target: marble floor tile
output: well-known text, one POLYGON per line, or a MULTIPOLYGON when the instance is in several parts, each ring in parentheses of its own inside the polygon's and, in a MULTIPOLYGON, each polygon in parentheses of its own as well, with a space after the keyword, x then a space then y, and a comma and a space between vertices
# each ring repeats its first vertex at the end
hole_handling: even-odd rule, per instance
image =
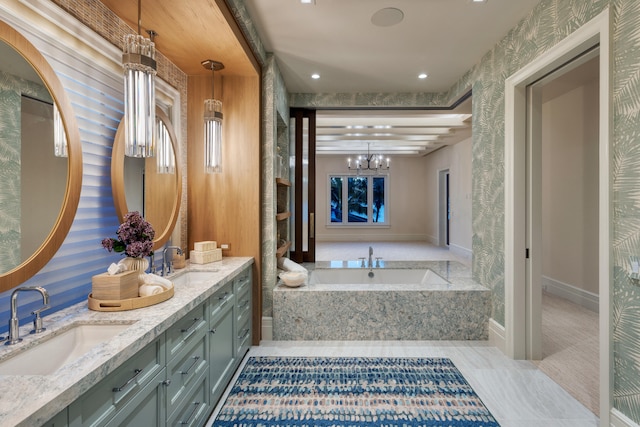
MULTIPOLYGON (((247 356, 274 356, 375 357, 448 357, 452 360, 502 427, 598 427, 598 418, 532 364, 526 361, 515 361, 508 358, 485 341, 263 341, 260 346, 252 347, 247 356)), ((226 398, 227 390, 206 426, 211 426, 219 408, 226 398)), ((244 365, 240 366, 237 376, 244 365)))

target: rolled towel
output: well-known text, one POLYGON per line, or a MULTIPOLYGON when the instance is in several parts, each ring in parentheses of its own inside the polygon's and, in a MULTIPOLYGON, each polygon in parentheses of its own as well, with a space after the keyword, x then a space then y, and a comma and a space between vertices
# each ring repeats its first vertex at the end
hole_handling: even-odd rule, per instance
POLYGON ((286 271, 291 271, 304 272, 308 273, 307 269, 301 265, 287 258, 282 257, 278 259, 278 267, 286 271))
POLYGON ((149 273, 144 275, 143 279, 143 283, 149 285, 155 285, 160 286, 165 289, 170 289, 173 285, 171 281, 167 279, 152 273, 149 273))
POLYGON ((156 285, 155 285, 144 284, 139 287, 139 296, 142 297, 154 295, 162 293, 164 290, 162 286, 156 285))
POLYGON ((108 268, 107 273, 108 271, 109 275, 113 275, 124 272, 126 271, 126 267, 122 264, 118 264, 112 263, 111 264, 108 268))

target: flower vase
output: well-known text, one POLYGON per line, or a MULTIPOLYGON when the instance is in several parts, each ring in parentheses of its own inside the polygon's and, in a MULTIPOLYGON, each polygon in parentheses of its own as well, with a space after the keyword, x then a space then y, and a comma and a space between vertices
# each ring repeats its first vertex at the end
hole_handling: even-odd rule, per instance
POLYGON ((147 258, 126 257, 119 262, 124 265, 128 271, 139 271, 138 280, 138 285, 142 284, 144 280, 144 275, 149 265, 149 262, 147 258))

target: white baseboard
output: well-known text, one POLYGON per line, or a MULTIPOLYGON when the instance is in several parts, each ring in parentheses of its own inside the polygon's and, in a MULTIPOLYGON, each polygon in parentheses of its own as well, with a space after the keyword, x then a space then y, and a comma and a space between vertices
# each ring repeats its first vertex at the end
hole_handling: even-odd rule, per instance
POLYGON ((498 348, 501 352, 506 354, 506 347, 505 328, 497 322, 491 317, 489 320, 489 340, 490 344, 498 348))
POLYGON ((599 296, 593 293, 559 281, 553 279, 545 276, 542 276, 542 289, 552 294, 568 300, 584 307, 592 311, 597 312, 599 311, 599 296))
POLYGON ((432 243, 426 235, 420 234, 377 234, 373 233, 361 234, 348 234, 343 233, 339 234, 316 234, 316 242, 361 242, 378 241, 383 242, 387 241, 391 242, 400 241, 428 241, 432 243))
POLYGON ((451 252, 469 261, 473 260, 472 259, 472 250, 463 247, 450 243, 449 248, 451 252))
POLYGON ((630 419, 619 411, 614 408, 610 411, 610 427, 638 427, 639 425, 630 419))
POLYGON ((269 341, 273 339, 273 318, 264 316, 262 318, 262 331, 261 340, 265 340, 269 341))

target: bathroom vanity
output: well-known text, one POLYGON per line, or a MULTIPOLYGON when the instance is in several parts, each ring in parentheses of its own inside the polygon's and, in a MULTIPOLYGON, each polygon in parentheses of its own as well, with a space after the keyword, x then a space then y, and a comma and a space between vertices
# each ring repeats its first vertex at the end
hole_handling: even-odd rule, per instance
MULTIPOLYGON (((25 340, 17 345, 0 347, 0 373, 9 358, 17 362, 17 371, 4 371, 0 376, 0 425, 23 426, 152 426, 179 425, 200 426, 206 422, 251 344, 251 297, 253 259, 237 257, 206 265, 193 265, 170 277, 175 285, 174 297, 160 304, 131 311, 111 312, 90 311, 85 301, 44 318, 46 332, 29 336, 30 325, 21 328, 20 334, 25 340), (82 330, 86 334, 100 334, 103 326, 106 333, 104 341, 95 343, 82 354, 50 372, 42 373, 28 363, 21 365, 20 358, 27 360, 27 351, 35 351, 48 341, 62 340, 66 330, 82 330), (15 376, 6 372, 20 372, 15 376)), ((50 352, 52 359, 56 352, 72 350, 52 346, 50 352)), ((76 340, 95 339, 78 333, 76 340)))

